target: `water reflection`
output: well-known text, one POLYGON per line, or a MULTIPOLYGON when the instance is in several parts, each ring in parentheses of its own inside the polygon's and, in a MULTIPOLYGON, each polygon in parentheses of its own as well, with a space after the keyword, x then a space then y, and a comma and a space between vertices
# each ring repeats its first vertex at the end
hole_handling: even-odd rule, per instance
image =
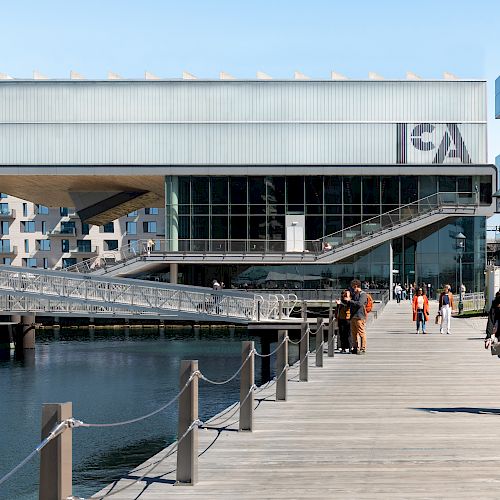
MULTIPOLYGON (((264 353, 274 350, 276 338, 274 333, 264 341, 240 328, 172 328, 142 329, 131 327, 125 329, 67 329, 38 331, 36 350, 26 351, 21 358, 9 353, 0 363, 0 393, 2 397, 0 408, 0 475, 9 470, 30 452, 40 439, 40 425, 41 405, 45 402, 73 401, 74 416, 88 422, 110 422, 137 417, 161 406, 177 393, 179 385, 179 364, 182 359, 198 359, 200 368, 208 378, 217 380, 226 379, 237 370, 241 362, 241 340, 254 340, 257 349, 264 353)), ((175 440, 177 425, 177 409, 175 404, 165 411, 143 422, 123 427, 100 429, 76 429, 73 434, 75 494, 88 496, 112 480, 121 476, 175 440)), ((199 418, 206 420, 239 399, 239 377, 231 382, 224 386, 210 386, 200 382, 199 418)), ((0 498, 33 499, 37 497, 38 462, 34 461, 17 475, 15 479, 0 487, 0 498)), ((274 375, 274 358, 255 359, 256 384, 261 385, 274 375)))

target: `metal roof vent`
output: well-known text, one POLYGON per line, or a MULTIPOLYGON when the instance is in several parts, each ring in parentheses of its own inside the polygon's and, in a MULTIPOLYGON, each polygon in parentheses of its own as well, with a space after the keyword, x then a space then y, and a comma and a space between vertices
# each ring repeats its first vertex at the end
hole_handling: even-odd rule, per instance
POLYGON ((81 74, 75 71, 70 71, 70 79, 73 80, 85 80, 85 77, 81 74))
POLYGON ((421 77, 414 73, 410 71, 407 71, 406 74, 406 79, 409 80, 421 80, 421 77))
POLYGON ((334 80, 347 80, 348 78, 344 75, 340 73, 333 71, 331 73, 331 79, 334 80))
POLYGON ((33 79, 36 80, 48 80, 48 77, 40 73, 39 71, 35 70, 33 72, 33 79))

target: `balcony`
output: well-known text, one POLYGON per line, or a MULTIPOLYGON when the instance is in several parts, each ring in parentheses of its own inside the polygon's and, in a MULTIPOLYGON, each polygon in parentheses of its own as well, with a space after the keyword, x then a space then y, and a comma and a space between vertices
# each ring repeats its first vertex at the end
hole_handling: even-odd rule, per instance
POLYGON ((70 250, 70 253, 74 254, 83 255, 95 255, 99 254, 99 247, 97 246, 79 246, 70 250))
POLYGON ((50 232, 49 235, 55 237, 61 237, 65 238, 70 237, 75 237, 76 235, 76 229, 74 228, 62 228, 58 229, 55 229, 50 232))
POLYGON ((3 257, 10 257, 15 256, 19 253, 18 252, 17 246, 0 246, 0 256, 3 257))
POLYGON ((0 210, 0 220, 5 219, 15 219, 16 215, 16 213, 15 209, 2 209, 4 210, 0 210))

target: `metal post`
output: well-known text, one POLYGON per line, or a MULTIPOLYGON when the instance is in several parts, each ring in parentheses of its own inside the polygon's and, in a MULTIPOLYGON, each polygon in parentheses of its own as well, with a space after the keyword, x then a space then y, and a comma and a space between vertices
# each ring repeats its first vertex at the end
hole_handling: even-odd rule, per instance
MULTIPOLYGON (((58 500, 65 499, 72 496, 72 432, 71 428, 67 428, 60 434, 46 445, 40 452, 40 469, 39 500, 58 500)), ((54 427, 59 423, 67 419, 72 418, 72 402, 65 403, 45 404, 42 407, 42 415, 41 436, 42 440, 46 438, 54 427)))
MULTIPOLYGON (((458 306, 459 314, 461 314, 463 310, 462 288, 462 253, 460 250, 459 259, 459 291, 459 302, 458 306)), ((451 315, 451 310, 450 313, 451 315)))
POLYGON ((318 317, 317 319, 316 338, 316 367, 323 367, 323 338, 324 340, 323 333, 323 322, 322 318, 318 317))
POLYGON ((259 299, 257 302, 257 321, 260 322, 261 318, 261 303, 259 299))
POLYGON ((308 361, 307 357, 309 349, 309 333, 306 333, 308 328, 307 322, 303 322, 301 325, 301 338, 299 347, 300 361, 299 377, 299 381, 308 381, 308 361))
POLYGON ((334 341, 335 343, 334 334, 334 322, 333 303, 331 299, 330 304, 329 312, 328 335, 328 357, 334 357, 334 341))
MULTIPOLYGON (((181 485, 194 485, 198 479, 198 428, 194 427, 178 444, 177 461, 176 484, 181 485)), ((198 378, 194 377, 179 399, 178 432, 178 440, 182 437, 193 422, 198 419, 198 378)), ((182 360, 180 368, 180 389, 184 387, 193 373, 198 370, 198 360, 182 360)))
POLYGON ((242 341, 242 363, 245 363, 241 372, 240 385, 240 401, 239 424, 239 431, 253 431, 253 418, 254 396, 252 388, 254 384, 254 355, 252 351, 254 350, 254 341, 242 341), (251 395, 247 394, 252 390, 251 395))
POLYGON ((288 334, 288 330, 278 330, 278 345, 283 343, 277 352, 276 365, 276 376, 278 377, 276 383, 276 401, 287 401, 287 368, 286 366, 288 362, 288 340, 284 341, 288 334))
POLYGON ((302 300, 301 307, 301 313, 302 319, 303 321, 307 321, 307 304, 305 300, 302 300))
POLYGON ((283 319, 283 300, 278 300, 278 319, 281 320, 283 319))

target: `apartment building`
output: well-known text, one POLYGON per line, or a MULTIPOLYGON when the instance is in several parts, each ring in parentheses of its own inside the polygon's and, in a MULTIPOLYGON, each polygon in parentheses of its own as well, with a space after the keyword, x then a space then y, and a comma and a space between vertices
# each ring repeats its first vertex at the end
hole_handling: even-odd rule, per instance
POLYGON ((0 192, 0 257, 1 263, 34 268, 59 269, 70 266, 100 254, 107 253, 111 259, 115 253, 127 246, 134 247, 141 239, 164 239, 164 209, 153 207, 141 209, 101 226, 90 225, 82 222, 74 210, 68 207, 50 208, 46 206, 29 202, 0 192))

